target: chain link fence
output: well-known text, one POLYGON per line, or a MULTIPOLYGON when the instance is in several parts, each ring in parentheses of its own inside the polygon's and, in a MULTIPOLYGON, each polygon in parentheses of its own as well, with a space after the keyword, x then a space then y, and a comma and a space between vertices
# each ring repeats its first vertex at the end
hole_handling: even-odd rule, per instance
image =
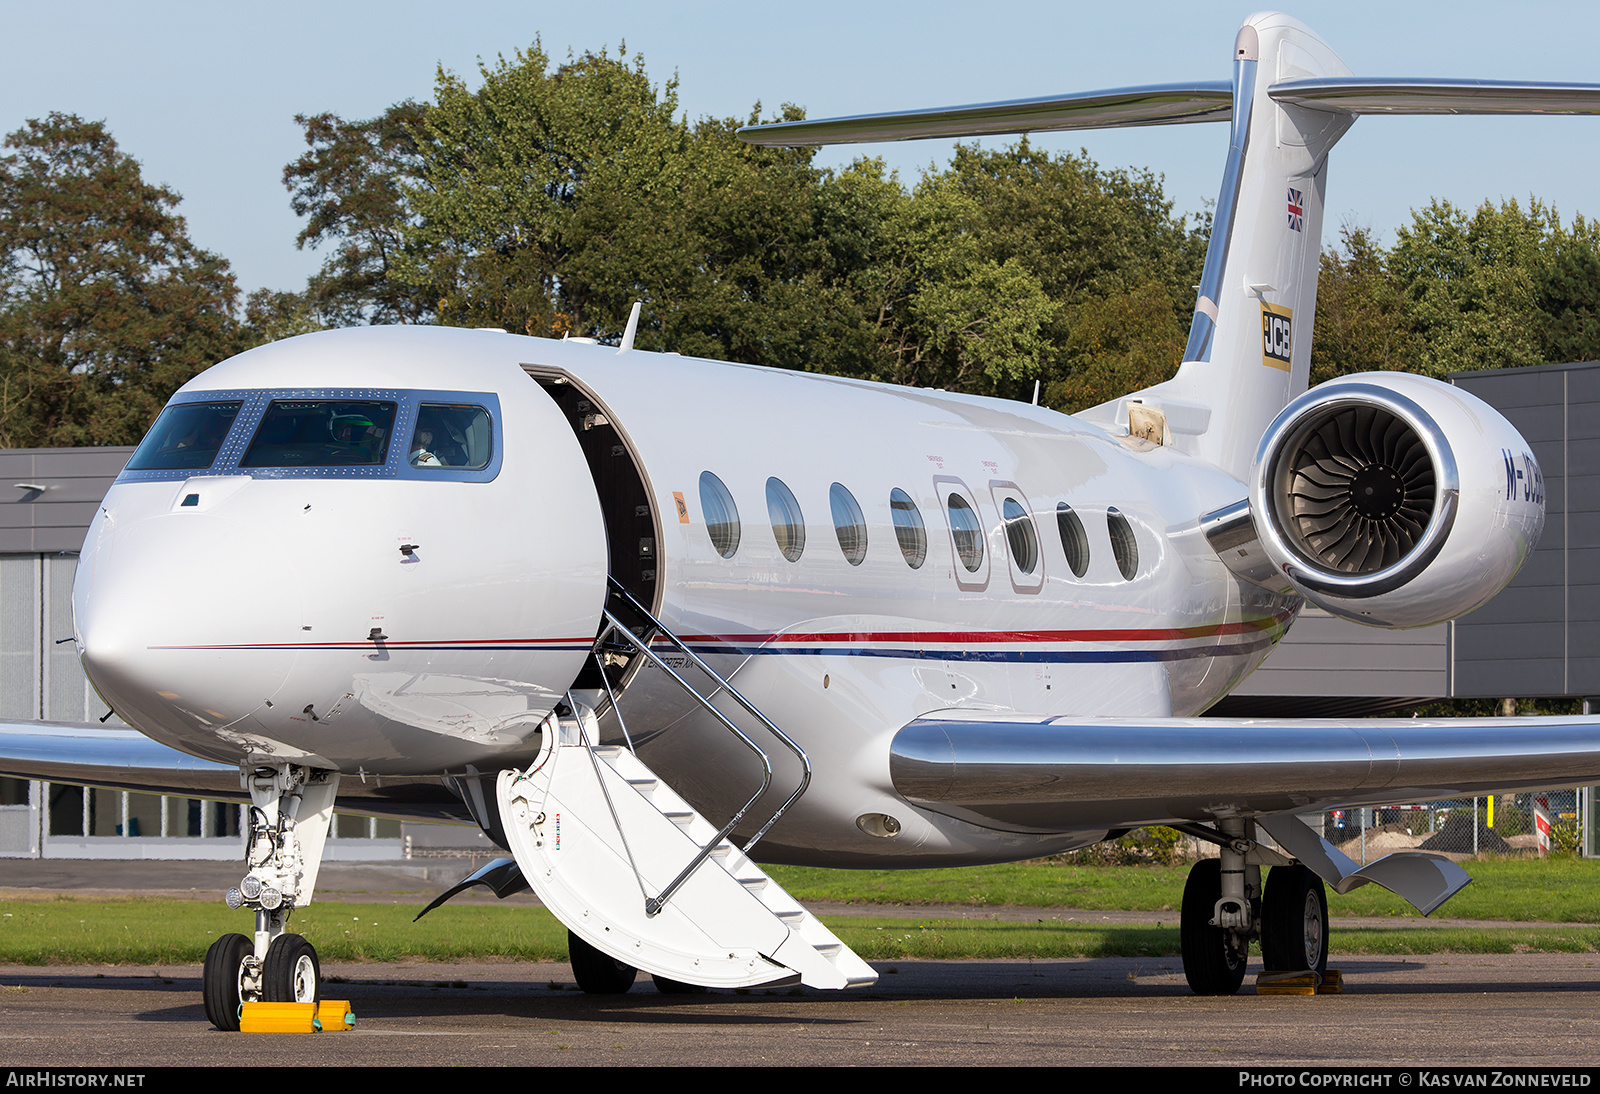
POLYGON ((1552 854, 1594 853, 1593 840, 1583 838, 1589 828, 1591 792, 1569 789, 1537 793, 1436 800, 1401 806, 1335 810, 1322 815, 1321 835, 1351 858, 1364 864, 1395 851, 1420 850, 1467 857, 1484 854, 1537 856, 1541 851, 1535 813, 1541 809, 1548 818, 1552 854))

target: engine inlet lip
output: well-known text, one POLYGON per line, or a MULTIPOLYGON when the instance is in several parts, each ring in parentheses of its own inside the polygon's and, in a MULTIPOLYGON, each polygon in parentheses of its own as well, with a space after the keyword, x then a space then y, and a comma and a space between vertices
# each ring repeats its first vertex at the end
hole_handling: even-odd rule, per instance
POLYGON ((1459 508, 1460 478, 1451 447, 1435 421, 1416 401, 1374 383, 1338 383, 1336 392, 1323 389, 1307 392, 1289 404, 1266 430, 1255 455, 1256 480, 1251 484, 1252 510, 1266 517, 1257 526, 1272 555, 1291 560, 1280 567, 1293 584, 1324 594, 1353 599, 1376 597, 1398 589, 1419 576, 1438 555, 1447 541, 1459 508), (1279 523, 1280 493, 1278 486, 1283 457, 1295 451, 1312 430, 1343 409, 1375 407, 1395 416, 1413 430, 1423 443, 1435 471, 1434 509, 1426 528, 1411 552, 1390 567, 1364 574, 1345 574, 1329 570, 1322 561, 1308 555, 1279 523))

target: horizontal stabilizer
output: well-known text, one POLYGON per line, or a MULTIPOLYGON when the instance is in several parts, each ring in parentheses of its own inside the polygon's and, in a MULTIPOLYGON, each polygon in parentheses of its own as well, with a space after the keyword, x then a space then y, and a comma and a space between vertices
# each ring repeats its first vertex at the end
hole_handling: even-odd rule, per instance
POLYGON ((1257 818, 1257 823, 1281 846, 1342 895, 1371 881, 1408 901, 1424 915, 1429 915, 1472 880, 1463 868, 1447 858, 1425 852, 1395 852, 1363 867, 1316 834, 1295 815, 1286 815, 1257 818))
POLYGON ((1267 94, 1278 103, 1358 114, 1437 115, 1441 114, 1574 115, 1600 114, 1600 85, 1563 83, 1520 82, 1450 79, 1334 77, 1288 81, 1269 86, 1267 94))
MULTIPOLYGON (((950 107, 749 126, 738 130, 740 138, 750 144, 778 147, 894 141, 1224 121, 1232 118, 1232 85, 1221 81, 1155 85, 950 107)), ((1275 101, 1288 105, 1351 114, 1441 115, 1526 114, 1577 115, 1600 114, 1600 85, 1587 84, 1420 78, 1332 77, 1287 81, 1271 85, 1266 94, 1275 101)))
POLYGON ((1230 82, 1200 82, 1147 86, 961 106, 744 127, 737 132, 742 141, 762 146, 780 147, 907 140, 929 138, 1016 134, 1032 132, 1226 121, 1231 117, 1233 93, 1230 82))

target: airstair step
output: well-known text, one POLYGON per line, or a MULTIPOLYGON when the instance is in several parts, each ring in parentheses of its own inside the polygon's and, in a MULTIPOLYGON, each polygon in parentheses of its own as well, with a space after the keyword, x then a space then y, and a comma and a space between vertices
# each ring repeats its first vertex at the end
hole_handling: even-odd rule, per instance
POLYGON ((727 839, 716 842, 695 869, 684 872, 716 833, 715 824, 697 813, 630 751, 616 745, 590 750, 583 741, 594 739, 593 714, 587 713, 581 731, 575 722, 562 718, 559 733, 545 736, 552 751, 524 772, 502 771, 496 794, 511 849, 522 872, 546 906, 580 938, 619 961, 672 980, 710 986, 739 987, 799 982, 835 989, 874 981, 873 971, 727 839), (682 874, 682 882, 653 915, 638 893, 664 893, 682 874))

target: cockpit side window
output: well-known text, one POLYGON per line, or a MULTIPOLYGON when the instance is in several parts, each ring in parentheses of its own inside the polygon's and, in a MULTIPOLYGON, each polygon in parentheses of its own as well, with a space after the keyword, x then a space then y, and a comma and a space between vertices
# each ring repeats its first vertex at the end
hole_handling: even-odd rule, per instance
POLYGON ((385 464, 397 406, 393 401, 314 399, 273 400, 262 416, 261 422, 239 466, 243 468, 318 467, 385 464))
POLYGON ((409 451, 409 463, 413 467, 425 470, 435 468, 480 469, 488 465, 491 451, 492 431, 490 415, 484 407, 469 405, 453 405, 424 402, 420 405, 409 451))
POLYGON ((204 470, 210 468, 243 404, 241 399, 217 402, 198 402, 169 405, 162 413, 127 465, 129 470, 204 470))

